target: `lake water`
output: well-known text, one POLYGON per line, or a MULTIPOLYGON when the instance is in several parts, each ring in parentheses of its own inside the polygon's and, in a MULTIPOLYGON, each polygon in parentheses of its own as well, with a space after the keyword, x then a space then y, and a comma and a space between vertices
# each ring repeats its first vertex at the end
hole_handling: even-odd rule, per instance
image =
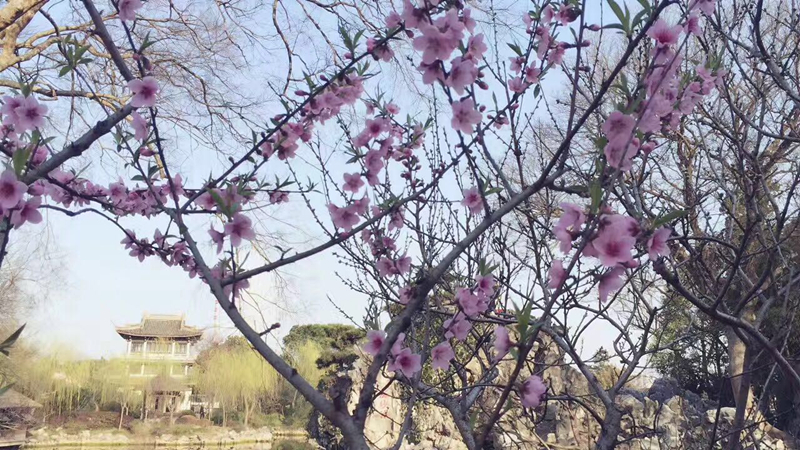
MULTIPOLYGON (((301 439, 280 439, 270 443, 246 444, 225 446, 225 447, 208 446, 204 447, 195 447, 187 446, 176 448, 182 450, 207 450, 214 448, 228 450, 316 450, 318 446, 301 439)), ((115 446, 111 447, 97 446, 89 446, 85 447, 75 446, 55 446, 53 447, 37 447, 28 450, 78 450, 82 449, 89 450, 138 450, 153 449, 153 446, 115 446)), ((173 450, 177 447, 160 447, 166 450, 167 449, 173 450)))

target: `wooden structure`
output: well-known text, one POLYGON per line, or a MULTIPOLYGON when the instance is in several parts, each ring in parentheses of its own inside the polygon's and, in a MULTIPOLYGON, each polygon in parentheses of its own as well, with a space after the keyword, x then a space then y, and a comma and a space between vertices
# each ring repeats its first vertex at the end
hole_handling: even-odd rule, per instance
POLYGON ((0 449, 17 448, 25 443, 28 425, 32 422, 36 409, 41 408, 40 404, 18 392, 12 389, 8 389, 4 393, 0 394, 0 449))
POLYGON ((190 380, 196 356, 193 348, 202 336, 203 330, 186 324, 184 315, 159 315, 145 314, 140 323, 115 328, 117 332, 125 341, 127 346, 126 358, 129 362, 128 368, 131 381, 137 381, 145 396, 143 407, 147 410, 153 410, 164 413, 191 409, 192 386, 190 380))

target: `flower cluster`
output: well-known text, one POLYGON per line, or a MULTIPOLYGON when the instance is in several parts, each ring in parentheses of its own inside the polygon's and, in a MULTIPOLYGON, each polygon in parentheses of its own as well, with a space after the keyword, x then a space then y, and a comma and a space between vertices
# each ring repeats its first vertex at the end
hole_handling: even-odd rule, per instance
MULTIPOLYGON (((623 111, 618 110, 611 113, 602 125, 602 131, 607 142, 603 150, 607 162, 610 167, 624 171, 631 170, 633 158, 640 154, 647 156, 657 145, 653 137, 656 133, 675 130, 683 117, 690 113, 704 96, 708 95, 722 80, 725 75, 725 70, 712 71, 704 64, 698 65, 694 74, 685 75, 678 72, 683 60, 677 50, 681 33, 699 34, 698 18, 694 10, 685 24, 671 26, 663 19, 659 19, 646 33, 655 43, 652 53, 652 64, 641 85, 643 95, 629 102, 628 108, 623 111), (688 82, 683 82, 683 78, 688 78, 688 82)), ((709 5, 713 12, 713 0, 701 3, 695 1, 694 6, 706 11, 709 5)))
MULTIPOLYGON (((609 269, 599 280, 599 297, 601 302, 606 302, 609 295, 623 286, 625 269, 638 267, 640 263, 634 256, 634 249, 637 243, 645 245, 650 259, 655 259, 661 256, 668 256, 670 252, 667 241, 671 234, 671 229, 663 227, 646 234, 636 219, 606 210, 600 213, 597 230, 590 236, 582 252, 582 256, 596 259, 601 266, 609 269)), ((587 221, 587 215, 581 207, 570 203, 562 203, 563 214, 551 230, 559 242, 561 253, 570 253, 574 242, 583 232, 583 226, 587 221)), ((568 275, 561 260, 555 259, 550 269, 548 285, 551 289, 557 289, 562 286, 568 275)))

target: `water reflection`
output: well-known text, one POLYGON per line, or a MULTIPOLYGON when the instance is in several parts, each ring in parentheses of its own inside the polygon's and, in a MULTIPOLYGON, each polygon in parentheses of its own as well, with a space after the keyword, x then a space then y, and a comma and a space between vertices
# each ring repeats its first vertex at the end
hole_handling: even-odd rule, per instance
MULTIPOLYGON (((166 450, 172 449, 189 450, 209 450, 213 449, 218 450, 315 450, 320 448, 307 440, 302 438, 294 439, 288 439, 282 438, 269 443, 246 444, 232 445, 225 445, 219 446, 215 445, 205 446, 173 446, 167 445, 155 447, 156 448, 166 450)), ((28 450, 136 450, 150 450, 154 448, 152 445, 131 445, 127 446, 47 446, 27 447, 28 450)))

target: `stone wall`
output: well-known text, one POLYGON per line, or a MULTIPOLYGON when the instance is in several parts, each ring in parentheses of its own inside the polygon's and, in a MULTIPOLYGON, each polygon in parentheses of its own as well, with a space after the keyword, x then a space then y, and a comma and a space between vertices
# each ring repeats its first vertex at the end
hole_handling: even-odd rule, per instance
POLYGON ((53 429, 45 427, 31 431, 24 447, 104 446, 130 446, 137 445, 175 447, 184 447, 227 446, 235 444, 260 443, 271 442, 275 439, 282 438, 306 438, 306 433, 302 431, 274 431, 268 428, 253 429, 238 431, 214 427, 208 428, 198 428, 189 433, 184 433, 180 435, 164 434, 157 436, 141 436, 115 430, 88 430, 75 434, 70 434, 59 428, 53 429))
MULTIPOLYGON (((682 389, 673 380, 639 377, 618 395, 616 403, 623 413, 619 450, 645 450, 720 449, 726 447, 735 410, 731 408, 719 408, 714 404, 682 389)), ((494 436, 494 448, 531 450, 544 448, 573 449, 590 449, 600 433, 599 424, 585 409, 572 402, 550 400, 532 413, 517 407, 510 409, 499 423, 500 432, 494 436)), ((428 403, 415 406, 413 431, 404 442, 402 449, 465 449, 449 412, 441 407, 428 403)), ((375 411, 368 418, 365 432, 367 439, 381 449, 390 448, 396 440, 406 413, 403 388, 395 383, 375 401, 375 411)), ((603 408, 592 394, 583 376, 575 369, 561 363, 564 359, 556 353, 539 354, 546 361, 543 377, 550 388, 549 392, 576 397, 602 414, 603 408)), ((743 440, 745 449, 783 450, 797 448, 795 444, 776 437, 762 427, 756 427, 743 440)), ((368 357, 362 357, 351 371, 340 375, 348 381, 340 384, 349 390, 348 410, 352 411, 369 362, 368 357)), ((511 369, 509 364, 500 366, 496 382, 503 383, 511 369)), ((482 399, 487 410, 494 404, 495 399, 488 395, 482 399)), ((330 441, 320 444, 325 448, 340 448, 330 441)), ((389 380, 380 376, 378 386, 385 386, 389 380)))

